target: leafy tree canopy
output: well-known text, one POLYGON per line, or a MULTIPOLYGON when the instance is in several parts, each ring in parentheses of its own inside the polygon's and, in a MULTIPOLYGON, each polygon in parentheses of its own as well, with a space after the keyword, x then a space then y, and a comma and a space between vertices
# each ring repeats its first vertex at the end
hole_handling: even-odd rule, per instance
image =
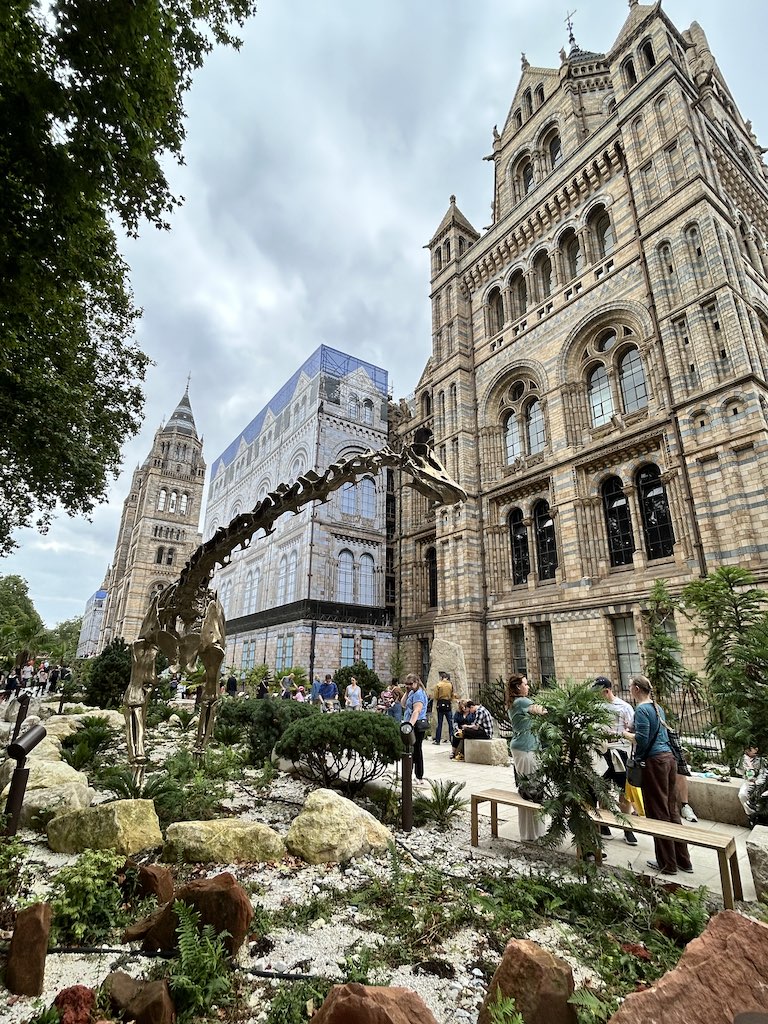
POLYGON ((344 691, 350 683, 352 677, 356 677, 364 698, 372 691, 378 696, 384 688, 377 674, 362 661, 358 661, 351 666, 347 666, 339 669, 334 674, 333 679, 337 686, 340 695, 343 701, 344 691))
POLYGON ((137 316, 128 281, 128 268, 119 253, 113 222, 135 236, 142 219, 162 229, 180 199, 172 194, 162 164, 168 156, 181 163, 184 137, 184 98, 195 72, 216 43, 240 46, 231 30, 255 11, 255 0, 4 0, 0 14, 0 268, 0 555, 13 548, 12 530, 28 524, 45 531, 58 504, 70 514, 86 514, 105 496, 108 476, 119 469, 121 443, 136 432, 141 421, 142 383, 148 359, 131 340, 137 316))
POLYGON ((85 685, 85 698, 89 705, 106 709, 119 708, 122 704, 124 693, 130 679, 131 669, 131 648, 120 638, 115 638, 96 658, 92 659, 89 675, 85 685))
POLYGON ((42 643, 45 633, 44 624, 29 595, 27 581, 17 575, 0 576, 0 653, 6 661, 16 660, 19 653, 30 651, 34 653, 37 646, 42 643))
POLYGON ((59 622, 52 630, 47 631, 44 642, 47 653, 52 661, 62 664, 70 664, 75 660, 82 623, 82 615, 59 622))

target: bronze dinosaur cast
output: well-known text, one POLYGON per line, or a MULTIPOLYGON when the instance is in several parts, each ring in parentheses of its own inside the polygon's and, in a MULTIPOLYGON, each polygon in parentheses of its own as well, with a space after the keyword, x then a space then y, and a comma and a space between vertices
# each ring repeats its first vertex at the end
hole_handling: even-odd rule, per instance
POLYGON ((411 486, 438 505, 454 504, 466 499, 466 493, 448 474, 427 444, 416 443, 396 452, 389 448, 357 454, 330 466, 321 476, 312 470, 298 477, 292 485, 281 484, 257 503, 251 511, 239 514, 225 527, 220 528, 192 554, 177 580, 152 597, 137 640, 133 642, 131 679, 123 698, 130 765, 135 779, 140 785, 147 761, 144 742, 147 707, 155 684, 155 656, 160 649, 172 663, 190 670, 200 658, 205 671, 198 729, 194 752, 199 761, 213 732, 218 699, 219 673, 225 654, 226 621, 217 593, 208 588, 216 566, 226 566, 235 548, 247 548, 258 530, 271 533, 278 518, 288 512, 296 513, 310 501, 325 500, 332 492, 366 474, 375 473, 384 468, 396 468, 412 477, 411 486))

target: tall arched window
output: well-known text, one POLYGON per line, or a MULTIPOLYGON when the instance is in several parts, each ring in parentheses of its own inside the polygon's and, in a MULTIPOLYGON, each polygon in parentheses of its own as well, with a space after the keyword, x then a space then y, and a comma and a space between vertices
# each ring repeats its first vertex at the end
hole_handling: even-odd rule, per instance
POLYGON ((521 163, 518 174, 518 179, 521 198, 525 197, 533 190, 534 184, 534 176, 533 165, 529 157, 521 163))
POLYGON ((513 585, 520 585, 525 583, 530 573, 530 560, 527 528, 524 523, 523 511, 519 508, 514 508, 509 515, 509 521, 512 561, 512 575, 513 585))
POLYGON ((490 328, 492 335, 502 330, 504 325, 504 311, 503 298, 500 290, 497 286, 489 294, 488 299, 490 328))
POLYGON ((560 136, 558 132, 554 132, 549 138, 547 145, 550 169, 554 170, 563 161, 562 145, 560 136))
POLYGON ((349 418, 353 420, 359 420, 359 404, 358 399, 354 396, 350 396, 348 400, 347 410, 349 418))
POLYGON ((286 593, 287 571, 288 563, 287 556, 283 555, 279 561, 277 588, 277 606, 282 605, 286 603, 286 593))
POLYGON ((346 603, 353 603, 354 599, 354 559, 351 551, 345 549, 340 552, 338 560, 337 577, 337 598, 339 602, 346 603))
POLYGON ((438 601, 438 592, 437 559, 435 547, 429 547, 425 554, 425 561, 427 581, 427 596, 428 608, 437 607, 438 601))
POLYGON ((158 497, 157 510, 161 511, 165 510, 167 498, 167 492, 165 488, 161 488, 158 497))
POLYGON ((646 70, 649 70, 656 65, 656 60, 652 44, 650 40, 646 40, 640 47, 640 52, 643 58, 645 64, 646 70))
POLYGON ((164 560, 164 552, 165 550, 163 546, 157 548, 156 554, 156 558, 155 560, 156 564, 163 564, 164 560))
POLYGON ((360 493, 360 513, 362 517, 371 519, 375 517, 376 507, 376 493, 374 481, 370 478, 366 477, 359 483, 360 493))
POLYGON ((706 276, 706 272, 703 254, 703 247, 698 225, 694 223, 689 225, 685 231, 685 235, 690 257, 691 264, 698 278, 703 280, 706 276))
POLYGON ((246 575, 243 590, 243 606, 242 610, 245 615, 249 614, 252 600, 253 582, 253 573, 249 570, 246 575))
POLYGON ((598 260, 604 259, 612 250, 614 246, 614 236, 610 218, 604 207, 600 206, 594 209, 590 215, 588 220, 594 243, 595 252, 598 260))
POLYGON ((359 603, 365 605, 373 605, 375 601, 374 574, 374 558, 369 554, 365 553, 360 556, 359 575, 359 603))
POLYGON ((533 520, 537 559, 538 575, 540 580, 554 579, 558 563, 554 522, 550 510, 549 502, 541 499, 533 508, 533 520))
POLYGON ((373 403, 369 400, 364 400, 362 407, 362 415, 363 423, 370 426, 373 425, 373 403))
POLYGON ((533 264, 537 282, 539 301, 549 297, 552 291, 552 264, 551 260, 546 252, 539 252, 535 258, 533 264))
POLYGON ((169 508, 169 512, 176 512, 177 508, 178 500, 178 494, 175 490, 170 493, 169 508))
POLYGON ((527 309, 527 289, 525 277, 521 270, 517 270, 512 275, 510 279, 510 291, 513 309, 512 312, 512 319, 518 319, 524 315, 527 309))
POLYGON ((578 237, 574 229, 569 229, 563 233, 560 239, 560 247, 562 255, 563 266, 565 271, 566 280, 570 281, 579 276, 583 270, 583 261, 578 237))
POLYGON ((504 426, 506 458, 507 464, 510 465, 518 458, 522 456, 523 452, 519 423, 516 413, 512 410, 506 418, 504 426))
POLYGON ((545 444, 545 430, 544 417, 540 401, 537 399, 533 399, 526 408, 526 425, 528 444, 528 450, 529 454, 533 454, 543 451, 545 444))
POLYGON ((189 497, 187 493, 184 493, 181 495, 179 509, 181 515, 186 515, 188 510, 189 504, 189 497))
POLYGON ((344 485, 341 494, 341 508, 343 514, 355 515, 357 510, 357 494, 356 485, 350 482, 344 485))
POLYGON ((588 394, 591 412, 592 426, 599 427, 609 422, 614 412, 613 398, 607 372, 605 366, 599 364, 590 374, 588 378, 588 394))
POLYGON ((637 472, 636 479, 646 553, 649 559, 669 557, 673 554, 675 541, 670 510, 665 489, 658 466, 648 463, 637 472))
POLYGON ((629 413, 648 406, 648 398, 645 374, 641 358, 637 349, 631 348, 621 359, 619 363, 619 380, 624 412, 629 413))
POLYGON ((604 509, 611 566, 615 567, 632 564, 632 556, 635 549, 629 505, 620 478, 612 475, 603 484, 601 489, 604 509))
POLYGON ((286 603, 290 603, 296 599, 297 567, 297 553, 294 549, 290 554, 288 558, 287 574, 286 579, 286 603))
POLYGON ((630 88, 637 84, 637 77, 634 62, 631 58, 624 63, 623 68, 626 85, 630 88))

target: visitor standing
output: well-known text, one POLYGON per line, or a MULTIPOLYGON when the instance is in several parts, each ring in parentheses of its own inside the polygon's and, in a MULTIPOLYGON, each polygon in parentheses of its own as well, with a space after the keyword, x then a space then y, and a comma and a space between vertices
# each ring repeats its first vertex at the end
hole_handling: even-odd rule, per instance
POLYGON ((350 710, 356 711, 360 711, 362 707, 362 692, 356 677, 351 676, 350 681, 345 690, 345 707, 350 710))
POLYGON ((405 681, 407 688, 403 719, 411 724, 413 728, 415 741, 413 751, 413 769, 417 785, 424 784, 423 739, 428 728, 427 715, 427 707, 428 699, 421 680, 415 673, 407 674, 405 681))
POLYGON ((228 696, 232 697, 236 696, 238 687, 237 684, 237 679, 233 671, 228 678, 226 684, 226 692, 228 696))
MULTIPOLYGON (((612 681, 607 676, 598 676, 593 684, 592 689, 601 691, 613 720, 611 724, 607 750, 604 756, 607 768, 603 774, 604 778, 618 789, 618 802, 620 810, 628 816, 631 812, 631 805, 625 796, 626 776, 626 765, 632 745, 625 738, 625 734, 631 732, 634 726, 634 710, 630 704, 614 694, 612 681)), ((624 832, 624 839, 628 845, 635 846, 639 843, 633 831, 627 828, 624 832)), ((600 834, 607 839, 612 838, 611 829, 604 825, 600 825, 600 834)))
POLYGON ((452 703, 454 699, 454 693, 450 674, 445 671, 439 671, 439 680, 435 692, 435 701, 437 705, 437 725, 433 742, 439 746, 441 742, 443 722, 447 724, 449 742, 453 740, 454 733, 452 713, 452 703))
MULTIPOLYGON (((531 727, 531 715, 546 715, 546 710, 542 705, 536 704, 529 697, 529 686, 526 676, 519 674, 514 674, 507 680, 506 699, 507 714, 513 731, 509 746, 517 777, 528 777, 535 773, 539 766, 539 742, 531 727)), ((546 830, 541 813, 527 808, 518 808, 520 838, 529 843, 543 836, 546 830)))

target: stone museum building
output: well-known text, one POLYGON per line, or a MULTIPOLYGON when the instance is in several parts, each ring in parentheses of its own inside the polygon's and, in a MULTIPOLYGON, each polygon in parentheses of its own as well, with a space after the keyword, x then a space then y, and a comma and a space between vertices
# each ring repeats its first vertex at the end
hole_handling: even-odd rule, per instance
MULTIPOLYGON (((295 516, 282 516, 269 536, 258 534, 247 549, 235 551, 229 564, 216 572, 212 585, 217 589, 227 620, 227 650, 225 663, 243 671, 266 662, 273 671, 300 665, 313 676, 362 660, 384 678, 389 671, 395 591, 394 567, 387 539, 394 534, 393 499, 394 478, 391 472, 346 485, 324 502, 311 502, 295 516)), ((356 453, 383 448, 387 441, 388 374, 385 370, 322 344, 213 463, 203 532, 206 539, 238 514, 251 508, 280 483, 289 484, 310 469, 322 474, 331 463, 356 453)))
POLYGON ((197 432, 187 390, 168 421, 156 432, 151 450, 143 464, 134 471, 130 491, 125 501, 113 561, 102 589, 107 591, 97 652, 119 636, 129 644, 137 637, 152 594, 174 581, 201 539, 198 527, 200 519, 206 467, 203 457, 203 443, 197 432))
MULTIPOLYGON (((403 526, 397 537, 397 634, 408 664, 427 666, 433 638, 458 641, 465 651, 470 687, 517 669, 538 680, 606 674, 624 684, 642 665, 645 602, 655 578, 666 580, 672 592, 721 564, 740 564, 768 583, 768 174, 750 122, 744 119, 697 22, 681 32, 660 8, 631 1, 626 22, 608 53, 587 52, 572 39, 557 67, 534 67, 523 54, 521 78, 504 123, 494 129, 489 160, 493 165, 492 224, 478 231, 461 213, 454 197, 428 246, 431 259, 432 350, 413 397, 391 423, 398 438, 412 440, 419 429, 432 431, 436 453, 470 495, 464 505, 432 511, 424 499, 395 484, 403 526)), ((675 622, 690 668, 701 666, 685 618, 675 622)))

